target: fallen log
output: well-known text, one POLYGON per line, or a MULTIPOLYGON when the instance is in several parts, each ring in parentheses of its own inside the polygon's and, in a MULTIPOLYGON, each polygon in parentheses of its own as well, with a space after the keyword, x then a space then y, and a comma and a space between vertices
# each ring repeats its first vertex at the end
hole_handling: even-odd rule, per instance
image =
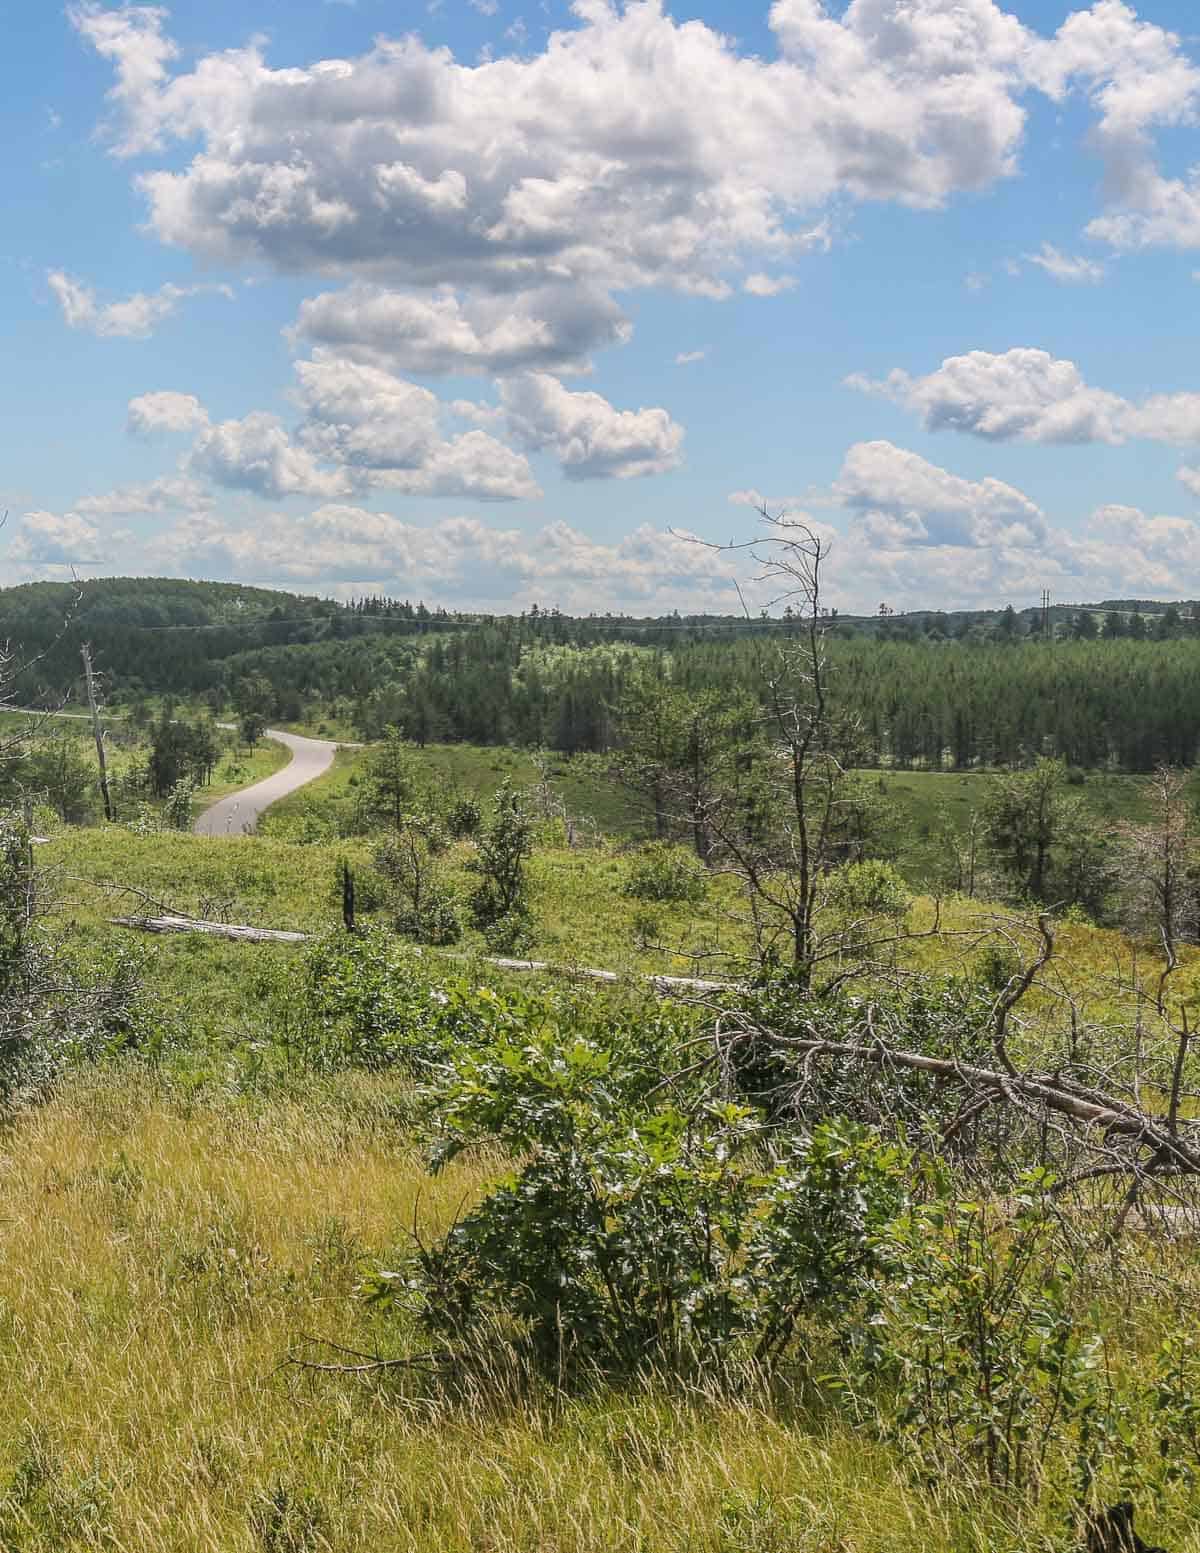
POLYGON ((300 932, 262 929, 249 926, 224 924, 172 915, 154 917, 118 917, 109 919, 112 924, 136 930, 159 934, 198 933, 241 942, 264 943, 303 943, 309 941, 310 935, 300 932))
MULTIPOLYGON (((518 972, 571 976, 611 984, 619 984, 628 978, 617 972, 593 968, 558 966, 551 963, 496 957, 486 957, 484 963, 499 969, 518 972)), ((685 991, 693 993, 714 993, 735 990, 737 984, 676 976, 652 974, 642 978, 656 989, 668 994, 673 991, 685 991)))
MULTIPOLYGON (((153 917, 115 917, 108 920, 114 925, 157 934, 200 933, 239 942, 258 943, 305 943, 311 941, 312 935, 301 932, 263 929, 250 926, 216 923, 175 915, 164 915, 153 917)), ((555 965, 551 963, 498 957, 483 957, 482 963, 506 971, 574 977, 610 984, 620 984, 628 978, 614 971, 592 968, 555 965)), ((736 990, 736 984, 692 978, 654 974, 640 978, 664 996, 680 993, 702 995, 736 990)), ((444 958, 466 960, 468 956, 448 955, 444 958)))

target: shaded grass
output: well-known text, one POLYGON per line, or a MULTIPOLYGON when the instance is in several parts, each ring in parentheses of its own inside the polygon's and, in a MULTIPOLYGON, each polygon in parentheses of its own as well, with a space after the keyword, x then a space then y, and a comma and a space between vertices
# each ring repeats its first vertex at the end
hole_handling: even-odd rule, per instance
MULTIPOLYGON (((873 770, 860 773, 884 802, 893 807, 896 821, 885 838, 887 849, 913 884, 925 888, 936 874, 939 862, 937 833, 944 818, 965 833, 972 814, 982 809, 994 772, 881 771, 873 770)), ((1082 779, 1076 789, 1102 825, 1120 821, 1143 822, 1151 817, 1147 794, 1148 778, 1100 772, 1079 773, 1082 779)), ((1200 780, 1193 782, 1193 794, 1200 798, 1200 780)))

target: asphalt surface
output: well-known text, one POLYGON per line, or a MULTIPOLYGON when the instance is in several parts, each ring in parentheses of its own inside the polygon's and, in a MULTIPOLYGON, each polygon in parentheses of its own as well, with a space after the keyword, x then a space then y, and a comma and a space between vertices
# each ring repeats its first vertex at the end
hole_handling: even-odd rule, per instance
POLYGON ((287 766, 259 783, 239 790, 216 802, 199 816, 194 825, 195 834, 211 836, 243 835, 255 829, 260 816, 269 806, 324 774, 332 764, 339 745, 334 742, 303 737, 280 731, 268 730, 265 736, 282 744, 292 752, 292 759, 287 766))

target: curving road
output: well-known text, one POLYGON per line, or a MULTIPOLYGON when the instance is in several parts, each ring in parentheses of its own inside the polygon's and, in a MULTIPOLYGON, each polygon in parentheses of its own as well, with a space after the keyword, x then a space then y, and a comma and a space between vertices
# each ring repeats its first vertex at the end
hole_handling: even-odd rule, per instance
POLYGON ((195 834, 211 836, 241 835, 254 830, 261 815, 269 806, 324 774, 332 764, 339 745, 335 742, 304 737, 280 731, 268 730, 265 736, 284 745, 293 754, 289 764, 263 781, 237 791, 214 803, 199 816, 194 825, 195 834))

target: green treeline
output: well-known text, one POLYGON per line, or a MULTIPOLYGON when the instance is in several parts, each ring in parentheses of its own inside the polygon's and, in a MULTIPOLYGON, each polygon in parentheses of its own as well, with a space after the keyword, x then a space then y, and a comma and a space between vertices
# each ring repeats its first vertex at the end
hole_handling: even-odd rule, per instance
MULTIPOLYGON (((26 665, 16 690, 22 701, 58 701, 77 685, 80 643, 90 641, 111 702, 129 705, 149 696, 189 699, 285 722, 339 719, 369 739, 396 725, 412 740, 544 746, 568 753, 606 751, 621 743, 619 709, 634 677, 729 699, 760 695, 779 642, 798 627, 796 621, 672 616, 652 621, 610 616, 570 617, 536 608, 507 618, 457 615, 380 597, 345 604, 235 585, 152 579, 114 579, 75 585, 42 583, 0 591, 0 629, 26 665)), ((1194 613, 1132 600, 1062 614, 1049 641, 1039 635, 1035 614, 1011 611, 828 622, 827 649, 841 704, 854 709, 861 731, 856 763, 940 769, 1027 765, 1039 756, 1056 756, 1075 766, 1145 773, 1161 762, 1192 765, 1200 749, 1200 646, 1194 613)))
MULTIPOLYGON (((960 769, 1027 764, 1038 755, 1059 756, 1072 765, 1146 773, 1162 762, 1190 766, 1200 747, 1200 642, 1096 641, 966 646, 853 639, 829 642, 829 659, 840 703, 854 710, 862 732, 857 764, 960 769)), ((621 740, 618 716, 632 677, 645 675, 696 694, 711 690, 730 699, 759 693, 772 651, 771 637, 692 643, 669 649, 615 645, 553 649, 521 637, 508 621, 428 642, 368 640, 318 644, 238 655, 225 665, 231 691, 243 680, 261 677, 273 688, 276 715, 299 715, 302 705, 341 703, 364 738, 377 737, 387 725, 400 725, 413 740, 507 744, 542 744, 569 753, 606 750, 621 740)))

